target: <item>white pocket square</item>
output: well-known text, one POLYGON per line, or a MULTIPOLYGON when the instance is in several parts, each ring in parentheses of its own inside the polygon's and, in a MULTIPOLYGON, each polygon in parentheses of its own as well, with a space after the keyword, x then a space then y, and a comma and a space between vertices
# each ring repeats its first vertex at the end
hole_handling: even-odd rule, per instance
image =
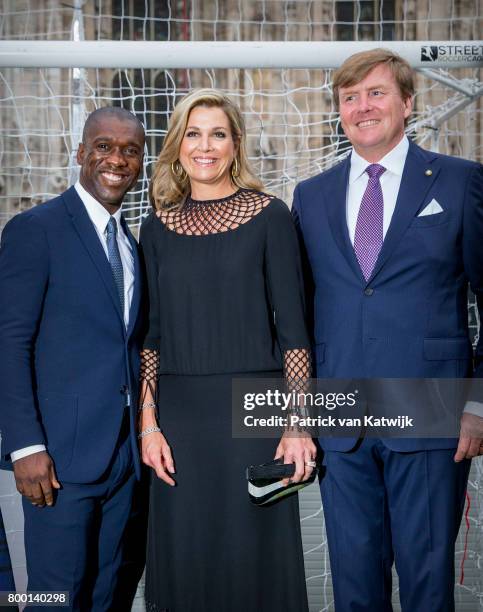
POLYGON ((436 214, 443 212, 443 209, 439 203, 433 198, 429 204, 418 214, 418 217, 426 216, 436 214))

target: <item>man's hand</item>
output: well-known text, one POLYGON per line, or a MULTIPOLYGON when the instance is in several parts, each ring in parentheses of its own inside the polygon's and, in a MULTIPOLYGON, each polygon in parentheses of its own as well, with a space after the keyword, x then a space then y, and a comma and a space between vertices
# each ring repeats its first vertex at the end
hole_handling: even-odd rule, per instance
POLYGON ((477 415, 467 412, 463 412, 461 419, 461 426, 458 447, 454 459, 457 463, 465 458, 470 459, 479 455, 483 455, 483 418, 477 415))
POLYGON ((61 486, 56 477, 54 465, 52 459, 46 451, 41 451, 14 461, 13 468, 17 489, 25 497, 35 506, 43 507, 44 505, 52 506, 54 502, 53 495, 53 488, 59 489, 61 486))

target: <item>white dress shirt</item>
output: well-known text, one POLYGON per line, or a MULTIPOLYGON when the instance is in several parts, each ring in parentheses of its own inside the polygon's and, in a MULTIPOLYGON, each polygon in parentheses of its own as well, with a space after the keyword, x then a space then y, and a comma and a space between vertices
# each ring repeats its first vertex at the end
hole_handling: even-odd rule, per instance
MULTIPOLYGON (((408 137, 404 136, 398 144, 377 163, 387 169, 380 177, 380 182, 382 190, 384 203, 383 226, 383 239, 385 237, 395 209, 398 194, 403 171, 409 147, 408 137)), ((351 241, 354 245, 355 230, 361 202, 368 183, 369 177, 365 170, 371 163, 366 160, 353 150, 351 154, 349 180, 346 209, 348 230, 351 241)))
MULTIPOLYGON (((118 229, 117 234, 117 241, 120 253, 123 268, 124 284, 124 322, 127 329, 129 321, 129 311, 133 296, 134 282, 134 261, 130 243, 121 225, 121 209, 119 208, 113 215, 116 220, 118 229)), ((83 188, 80 182, 76 182, 75 188, 86 209, 88 215, 93 224, 107 258, 108 255, 106 229, 111 215, 108 212, 100 203, 83 188)), ((43 444, 26 447, 10 453, 11 460, 14 461, 35 453, 46 450, 43 444)))

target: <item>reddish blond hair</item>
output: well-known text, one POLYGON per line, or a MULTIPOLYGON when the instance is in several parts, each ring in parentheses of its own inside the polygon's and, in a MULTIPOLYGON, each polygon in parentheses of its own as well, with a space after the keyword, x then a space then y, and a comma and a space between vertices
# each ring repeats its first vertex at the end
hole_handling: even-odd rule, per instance
POLYGON ((414 95, 414 74, 412 69, 408 62, 398 55, 387 49, 379 48, 368 51, 360 52, 352 55, 335 71, 332 84, 334 106, 339 110, 339 92, 341 88, 349 87, 357 84, 363 80, 373 69, 380 65, 387 65, 390 69, 399 88, 403 100, 406 100, 414 95))

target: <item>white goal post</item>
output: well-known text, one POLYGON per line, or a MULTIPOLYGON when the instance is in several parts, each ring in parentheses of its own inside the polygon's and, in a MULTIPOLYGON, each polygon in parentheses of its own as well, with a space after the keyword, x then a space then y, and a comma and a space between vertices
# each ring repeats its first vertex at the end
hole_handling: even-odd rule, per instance
POLYGON ((389 49, 405 58, 413 68, 477 68, 483 66, 483 41, 414 41, 346 42, 328 41, 324 42, 280 41, 275 42, 257 41, 228 42, 224 41, 175 42, 171 41, 39 41, 26 40, 22 41, 0 41, 0 66, 11 67, 120 68, 171 69, 182 68, 199 69, 222 68, 338 68, 351 54, 380 47, 389 49))

